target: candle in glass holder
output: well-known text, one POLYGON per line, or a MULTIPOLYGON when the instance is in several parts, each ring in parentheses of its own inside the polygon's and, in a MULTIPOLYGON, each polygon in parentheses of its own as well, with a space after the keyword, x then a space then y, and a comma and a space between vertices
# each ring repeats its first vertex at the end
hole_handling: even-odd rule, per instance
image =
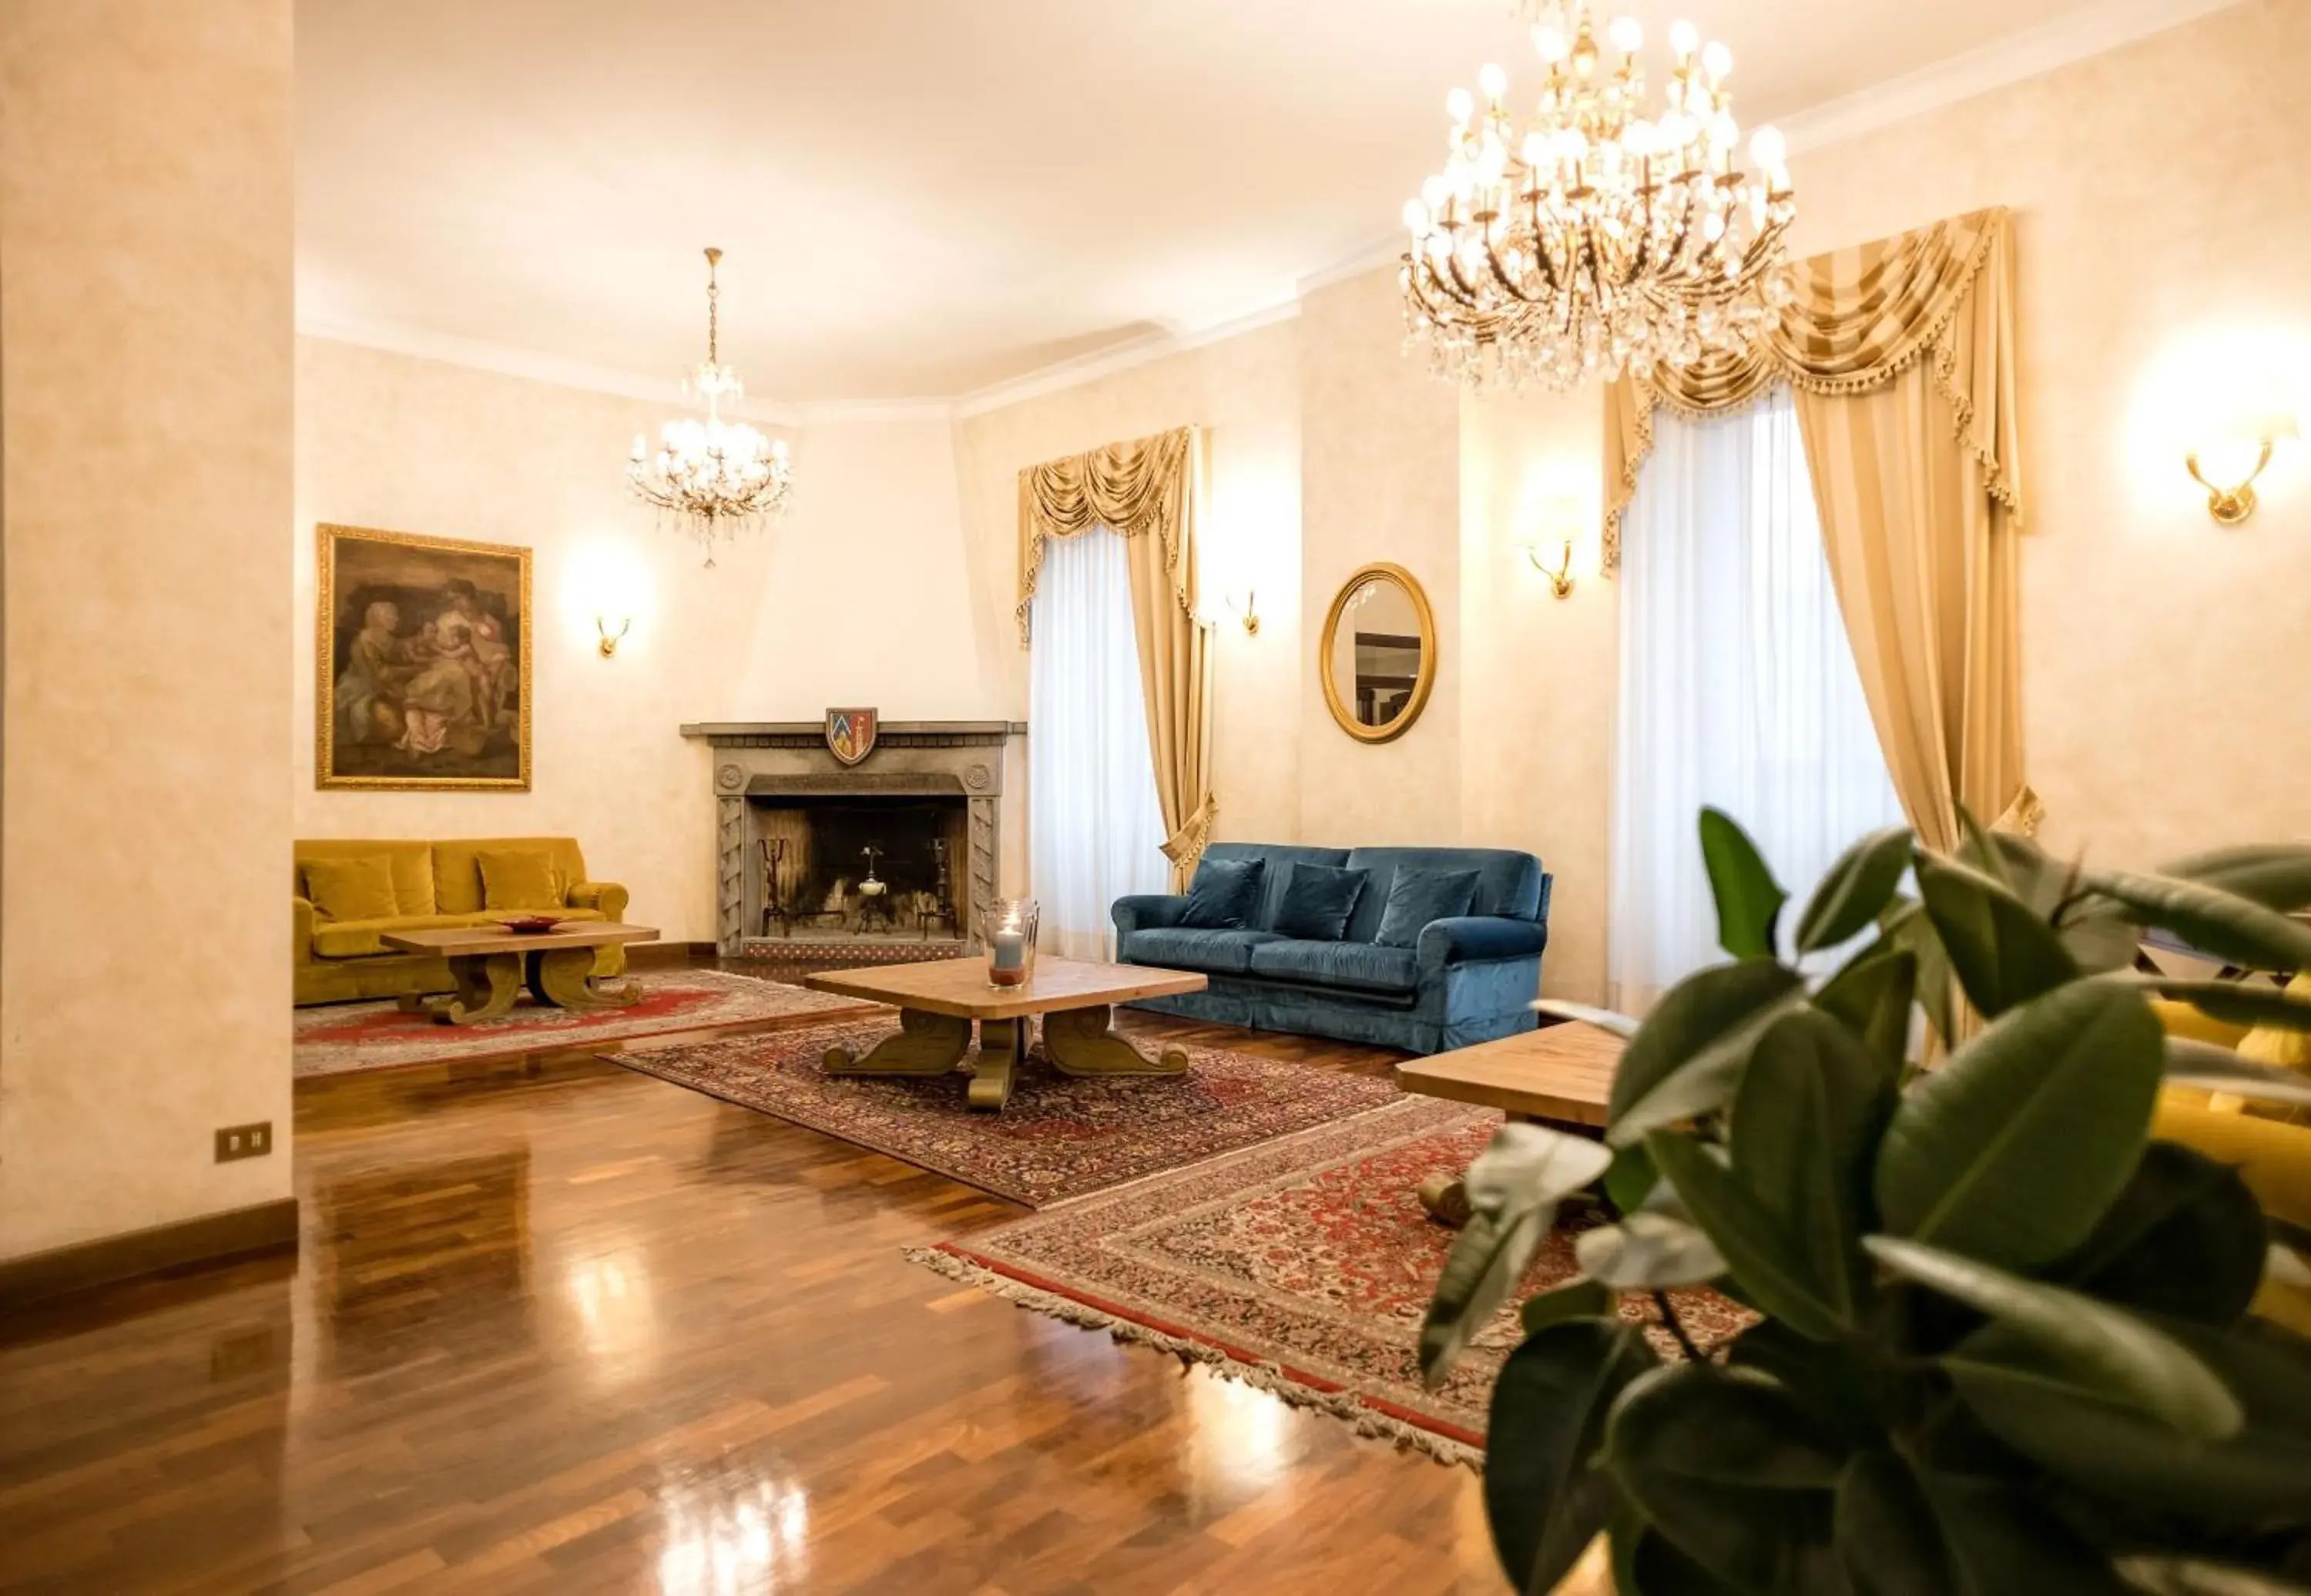
POLYGON ((989 914, 984 926, 990 984, 998 987, 1015 987, 1025 984, 1032 976, 1036 930, 1036 906, 1032 902, 999 903, 989 914))

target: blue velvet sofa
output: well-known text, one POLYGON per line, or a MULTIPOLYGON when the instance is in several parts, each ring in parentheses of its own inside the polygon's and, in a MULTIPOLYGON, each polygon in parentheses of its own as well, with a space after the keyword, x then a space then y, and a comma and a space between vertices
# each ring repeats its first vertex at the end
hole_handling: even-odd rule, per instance
POLYGON ((1243 929, 1200 929, 1179 925, 1187 900, 1180 895, 1126 895, 1112 906, 1121 962, 1205 972, 1210 984, 1205 992, 1146 1000, 1138 1007, 1219 1023, 1388 1045, 1427 1054, 1533 1029, 1551 880, 1534 855, 1506 850, 1444 848, 1328 848, 1217 842, 1206 850, 1207 859, 1266 859, 1258 908, 1243 929), (1291 862, 1366 871, 1367 880, 1339 942, 1280 938, 1273 929, 1291 862), (1382 946, 1374 941, 1397 869, 1478 871, 1477 894, 1469 915, 1426 923, 1413 947, 1382 946))

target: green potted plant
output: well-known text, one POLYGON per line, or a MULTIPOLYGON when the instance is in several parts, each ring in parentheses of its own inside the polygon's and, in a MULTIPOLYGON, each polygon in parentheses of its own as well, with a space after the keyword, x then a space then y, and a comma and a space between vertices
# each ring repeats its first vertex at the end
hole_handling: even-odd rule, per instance
POLYGON ((2301 1271, 2302 1233, 2270 1219, 2234 1170, 2149 1133, 2161 1086, 2180 1081, 2255 1097, 2311 1103, 2307 1078, 2166 1035, 2148 999, 2176 997, 2230 1020, 2311 1030, 2311 1009, 2263 983, 2178 981, 2130 969, 2143 928, 2162 927, 2232 964, 2262 970, 2311 968, 2311 926, 2284 911, 2311 903, 2311 847, 2229 849, 2146 875, 2093 872, 2053 860, 2028 841, 1973 827, 1955 857, 1928 852, 1900 829, 1862 838, 1830 872, 1796 920, 1789 952, 1809 966, 1870 935, 1823 977, 1782 957, 1783 892, 1740 827, 1711 810, 1700 830, 1727 961, 1680 982, 1639 1024, 1602 1011, 1548 1005, 1627 1036, 1603 1141, 1510 1123, 1467 1176, 1473 1216, 1447 1258, 1422 1334, 1423 1369, 1435 1381, 1515 1291, 1562 1199, 1594 1188, 1610 1220, 1576 1238, 1583 1277, 1522 1304, 1525 1337, 1502 1366, 1490 1409, 1484 1496, 1500 1561, 1519 1591, 1550 1592, 1601 1533, 1620 1596, 1732 1592, 1935 1596, 2311 1588, 2311 1344, 2247 1312, 2267 1270, 2301 1271), (1711 1285, 1757 1316, 1723 1347, 1694 1347, 1666 1293, 1711 1285), (1652 1295, 1687 1356, 1665 1357, 1616 1310, 1625 1292, 1652 1295))

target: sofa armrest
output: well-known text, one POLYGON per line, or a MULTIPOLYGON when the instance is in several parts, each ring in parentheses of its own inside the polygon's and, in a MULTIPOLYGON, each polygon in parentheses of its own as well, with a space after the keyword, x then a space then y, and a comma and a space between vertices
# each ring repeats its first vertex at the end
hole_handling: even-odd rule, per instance
POLYGON ((1141 929, 1178 925, 1188 901, 1184 895, 1148 894, 1133 894, 1118 898, 1112 906, 1112 920, 1120 937, 1141 929))
POLYGON ((318 911, 312 902, 302 897, 292 896, 292 961, 298 964, 311 963, 314 958, 313 943, 318 911))
POLYGON ((599 910, 608 921, 622 922, 629 900, 628 888, 615 883, 580 882, 571 885, 566 895, 566 907, 599 910))
POLYGON ((1418 966, 1425 971, 1441 970, 1455 964, 1507 959, 1539 957, 1548 939, 1546 922, 1493 916, 1470 916, 1435 920, 1424 927, 1417 944, 1418 966))

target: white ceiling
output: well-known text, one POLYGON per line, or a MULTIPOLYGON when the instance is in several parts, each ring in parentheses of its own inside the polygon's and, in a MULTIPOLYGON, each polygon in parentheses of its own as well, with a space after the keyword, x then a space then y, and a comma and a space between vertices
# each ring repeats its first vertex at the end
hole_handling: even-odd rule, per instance
MULTIPOLYGON (((461 340, 671 382, 702 352, 703 245, 724 248, 724 348, 758 398, 824 400, 950 397, 1155 333, 1198 330, 1289 299, 1298 280, 1371 249, 1442 152, 1443 92, 1496 59, 1528 85, 1536 65, 1507 0, 300 0, 298 267, 301 323, 414 343, 461 340)), ((1626 0, 1658 40, 1672 14, 1689 15, 1735 51, 1737 109, 1748 125, 1818 105, 2091 8, 2077 0, 1626 0)))

